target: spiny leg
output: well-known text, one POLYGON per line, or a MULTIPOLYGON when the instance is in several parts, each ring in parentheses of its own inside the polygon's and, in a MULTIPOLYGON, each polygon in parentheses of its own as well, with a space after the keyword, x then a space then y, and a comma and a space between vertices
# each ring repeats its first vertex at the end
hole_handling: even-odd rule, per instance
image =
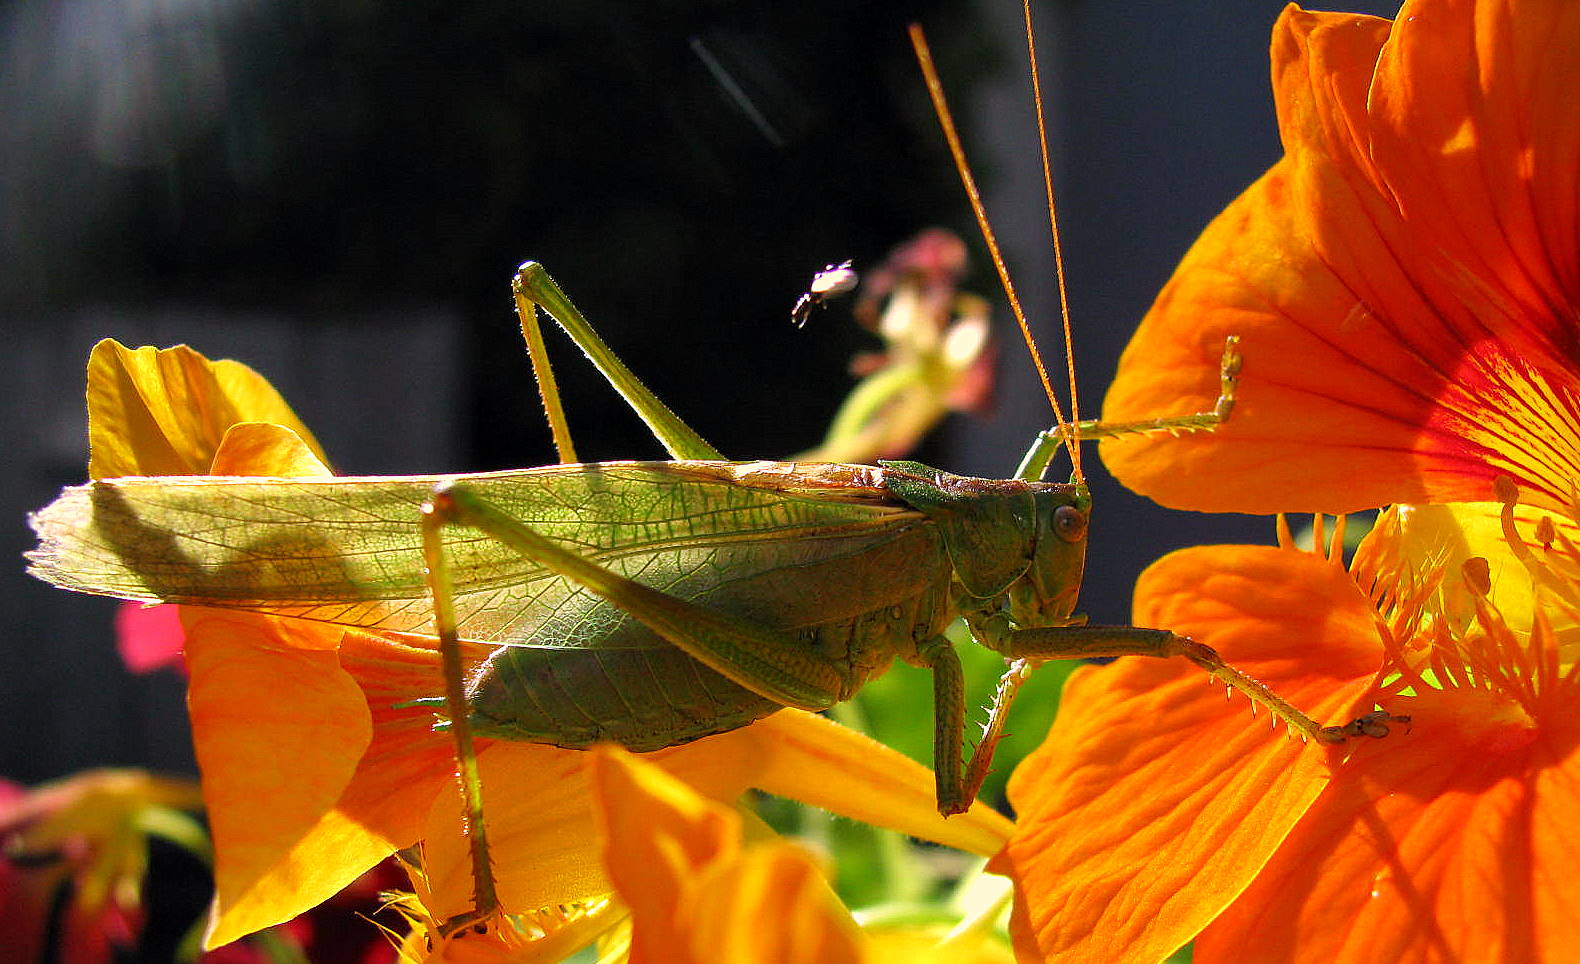
MULTIPOLYGON (((1160 432, 1175 433, 1214 430, 1229 419, 1236 401, 1237 383, 1243 360, 1238 348, 1239 337, 1231 335, 1226 339, 1220 365, 1220 393, 1212 409, 1188 414, 1121 422, 1105 422, 1098 420, 1084 420, 1073 425, 1074 436, 1081 440, 1160 432)), ((1020 479, 1041 479, 1052 460, 1068 440, 1060 431, 1041 432, 1014 475, 1020 479)))
POLYGON ((987 776, 998 744, 1005 734, 1004 727, 1009 709, 1020 688, 1034 667, 1032 662, 1026 659, 1010 660, 1006 670, 998 682, 982 736, 973 752, 963 780, 963 792, 968 800, 975 798, 987 776))
POLYGON ((1213 648, 1166 630, 1102 626, 1077 626, 1012 630, 999 648, 1008 658, 1041 659, 1098 658, 1128 656, 1183 657, 1222 682, 1269 709, 1279 719, 1306 738, 1325 744, 1343 743, 1349 736, 1387 736, 1386 721, 1408 722, 1404 719, 1372 713, 1341 726, 1321 726, 1255 679, 1227 664, 1213 648))
POLYGON ((431 596, 445 686, 445 703, 457 755, 457 777, 463 804, 464 831, 469 841, 474 891, 472 910, 443 923, 441 931, 447 936, 472 925, 482 927, 499 909, 483 812, 482 788, 464 690, 463 673, 453 600, 453 587, 442 541, 443 526, 453 521, 446 502, 435 497, 422 506, 422 528, 425 574, 431 596))
POLYGON ((1009 706, 1030 669, 1028 660, 1014 659, 1000 680, 982 737, 973 751, 969 763, 964 763, 965 685, 959 658, 948 639, 940 635, 920 650, 918 662, 932 670, 934 677, 934 766, 938 811, 945 817, 964 812, 970 808, 988 774, 997 745, 1003 735, 1003 725, 1009 706))
POLYGON ((561 462, 577 461, 535 310, 541 306, 572 339, 640 417, 674 459, 723 460, 723 456, 677 416, 640 381, 615 354, 539 263, 528 261, 519 267, 512 283, 517 312, 561 462))
POLYGON ((812 710, 826 709, 838 700, 846 682, 842 671, 790 636, 776 630, 699 605, 631 580, 549 539, 482 498, 460 481, 437 486, 431 501, 450 522, 478 529, 548 570, 603 597, 692 658, 759 695, 782 704, 812 710))

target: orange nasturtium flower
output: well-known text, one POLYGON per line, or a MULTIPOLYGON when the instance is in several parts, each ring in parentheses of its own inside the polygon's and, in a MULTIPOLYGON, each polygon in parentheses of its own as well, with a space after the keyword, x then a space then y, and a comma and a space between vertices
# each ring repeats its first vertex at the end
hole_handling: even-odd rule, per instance
POLYGON ((1127 349, 1105 404, 1104 418, 1125 419, 1211 407, 1224 338, 1239 335, 1244 361, 1238 405, 1216 433, 1106 440, 1103 459, 1124 484, 1167 505, 1212 512, 1350 512, 1392 503, 1491 501, 1493 479, 1510 475, 1527 500, 1562 509, 1580 472, 1580 118, 1573 106, 1580 75, 1580 7, 1560 0, 1423 0, 1404 3, 1396 21, 1287 8, 1273 32, 1271 74, 1285 156, 1214 220, 1186 255, 1127 349))
MULTIPOLYGON (((210 948, 290 918, 330 897, 394 851, 419 854, 415 877, 429 918, 444 920, 471 906, 470 862, 461 824, 451 737, 434 729, 435 715, 408 702, 443 690, 432 640, 352 630, 325 624, 225 610, 183 607, 192 727, 214 842, 217 894, 206 942, 210 948)), ((329 472, 315 441, 263 378, 233 361, 212 362, 188 348, 131 350, 105 340, 88 363, 93 477, 158 474, 315 475, 329 472)), ((729 800, 754 787, 985 856, 1000 849, 1010 822, 982 805, 946 822, 935 812, 932 773, 894 751, 813 714, 787 710, 740 730, 649 755, 649 759, 711 799, 729 800)), ((606 907, 613 884, 599 857, 586 753, 545 746, 484 740, 479 755, 495 869, 508 922, 537 940, 578 917, 557 907, 606 907)), ((466 658, 480 660, 489 648, 471 645, 466 658)))
POLYGON ((1574 629, 1580 621, 1580 403, 1580 118, 1571 107, 1580 61, 1580 6, 1558 0, 1420 0, 1404 3, 1396 21, 1287 8, 1273 32, 1273 80, 1286 156, 1217 218, 1185 258, 1129 347, 1103 413, 1114 420, 1211 401, 1224 338, 1239 334, 1245 359, 1238 407, 1215 434, 1105 441, 1104 460, 1126 484, 1169 505, 1209 510, 1342 512, 1391 504, 1346 573, 1337 560, 1284 547, 1198 547, 1161 559, 1137 583, 1135 621, 1190 633, 1328 724, 1380 707, 1413 719, 1386 738, 1323 749, 1252 736, 1243 705, 1203 702, 1183 667, 1115 664, 1074 677, 1047 745, 1011 781, 1018 831, 997 864, 1018 881, 1015 938, 1023 957, 1052 960, 1155 960, 1198 933, 1195 959, 1323 961, 1560 960, 1580 941, 1580 890, 1568 880, 1580 855, 1580 724, 1574 629))

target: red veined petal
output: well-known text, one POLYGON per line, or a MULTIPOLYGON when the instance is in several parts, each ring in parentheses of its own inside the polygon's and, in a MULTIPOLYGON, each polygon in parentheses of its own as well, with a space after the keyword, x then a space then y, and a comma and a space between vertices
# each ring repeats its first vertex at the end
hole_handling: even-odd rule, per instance
POLYGON ((1574 264, 1575 162, 1580 126, 1560 95, 1580 53, 1580 18, 1553 5, 1427 0, 1406 5, 1397 23, 1288 8, 1274 31, 1274 85, 1287 156, 1212 223, 1175 273, 1128 350, 1105 409, 1105 419, 1128 420, 1209 408, 1217 390, 1217 358, 1227 335, 1241 335, 1244 364, 1239 403, 1228 423, 1213 434, 1105 441, 1104 458, 1125 483, 1171 506, 1240 511, 1351 510, 1389 503, 1489 500, 1491 479, 1507 473, 1550 505, 1561 504, 1580 469, 1580 398, 1574 356, 1577 295, 1574 264))
MULTIPOLYGON (((1013 774, 1009 794, 1018 814, 1016 835, 989 868, 1010 875, 1018 883, 1012 933, 1023 960, 1073 961, 1160 960, 1193 937, 1245 888, 1326 783, 1334 752, 1269 731, 1238 696, 1228 702, 1202 672, 1180 660, 1128 659, 1072 675, 1049 739, 1013 774)), ((1266 547, 1217 546, 1189 549, 1169 555, 1145 572, 1136 589, 1135 623, 1170 627, 1218 649, 1223 657, 1323 723, 1348 721, 1361 707, 1382 657, 1372 607, 1341 567, 1308 553, 1266 547)))
POLYGON ((1198 961, 1241 960, 1247 946, 1269 959, 1313 962, 1562 960, 1580 943, 1580 898, 1571 883, 1580 849, 1580 722, 1568 709, 1542 716, 1536 729, 1494 721, 1495 708, 1480 690, 1469 695, 1431 691, 1413 700, 1411 732, 1359 748, 1248 890, 1197 940, 1198 961))

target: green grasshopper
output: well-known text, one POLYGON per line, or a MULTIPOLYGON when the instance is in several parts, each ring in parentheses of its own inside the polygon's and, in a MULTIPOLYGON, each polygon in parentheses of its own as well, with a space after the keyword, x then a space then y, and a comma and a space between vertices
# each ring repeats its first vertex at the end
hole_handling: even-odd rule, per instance
POLYGON ((1124 432, 1211 429, 1232 409, 1239 356, 1232 341, 1225 349, 1220 397, 1213 411, 1122 425, 1064 421, 1035 440, 1012 479, 963 478, 910 461, 862 465, 726 460, 651 393, 620 361, 538 263, 520 267, 512 285, 520 321, 562 462, 546 467, 474 475, 300 479, 209 477, 119 478, 71 488, 30 519, 41 543, 29 556, 33 575, 66 589, 141 601, 238 609, 438 638, 446 676, 443 710, 456 741, 473 849, 475 908, 456 928, 496 912, 471 735, 584 748, 604 741, 649 751, 737 728, 788 706, 821 711, 849 697, 898 658, 934 673, 936 804, 945 816, 966 811, 986 775, 1010 701, 1029 668, 1041 660, 1128 655, 1183 656, 1319 742, 1367 732, 1362 726, 1321 727, 1202 645, 1164 629, 1089 626, 1074 612, 1084 566, 1091 496, 1079 470, 1067 484, 1040 480, 1059 448, 1079 440, 1124 432), (564 329, 663 444, 673 461, 577 463, 539 326, 540 309, 564 329), (1007 663, 982 738, 967 762, 963 748, 966 713, 961 663, 944 631, 956 619, 1007 663), (459 639, 499 647, 463 680, 459 639))

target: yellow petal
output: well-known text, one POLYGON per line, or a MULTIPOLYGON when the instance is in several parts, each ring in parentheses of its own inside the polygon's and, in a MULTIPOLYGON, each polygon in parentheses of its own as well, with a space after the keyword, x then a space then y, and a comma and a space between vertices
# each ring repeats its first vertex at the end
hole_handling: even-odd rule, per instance
POLYGON ((325 462, 317 441, 268 382, 246 366, 230 360, 212 361, 184 345, 162 350, 147 347, 131 350, 108 338, 94 347, 88 366, 90 456, 89 475, 93 479, 130 475, 205 475, 227 429, 239 422, 270 422, 293 430, 325 462))
POLYGON ((860 958, 855 924, 836 900, 810 858, 785 843, 760 844, 742 853, 740 819, 732 809, 702 797, 667 772, 620 750, 606 748, 592 752, 593 788, 600 818, 604 862, 619 892, 632 909, 631 964, 723 961, 770 964, 855 964, 860 958))
MULTIPOLYGON (((935 778, 931 770, 860 733, 818 715, 788 709, 757 723, 771 747, 751 785, 764 791, 804 802, 846 817, 983 856, 995 855, 1013 831, 1013 822, 986 805, 976 801, 968 812, 945 819, 937 813, 935 778)), ((917 725, 931 726, 930 719, 917 725)))
MULTIPOLYGON (((849 817, 983 855, 995 853, 1008 838, 1013 824, 984 804, 946 820, 937 814, 932 771, 869 738, 814 714, 786 709, 744 728, 644 756, 712 800, 731 801, 751 786, 849 817)), ((584 752, 527 744, 495 742, 480 754, 486 812, 501 897, 508 911, 526 912, 557 903, 589 900, 612 889, 592 850, 593 823, 584 752)), ((470 861, 465 840, 460 834, 460 804, 456 794, 439 794, 425 828, 425 861, 433 887, 436 917, 455 915, 471 907, 470 861)))
POLYGON ((971 932, 946 940, 950 929, 943 926, 917 926, 909 927, 868 925, 863 931, 866 946, 863 961, 867 964, 1011 964, 1015 959, 1009 944, 992 934, 971 932))
POLYGON ((1533 506, 1515 506, 1513 519, 1520 549, 1518 554, 1503 530, 1501 503, 1455 503, 1440 505, 1399 505, 1388 508, 1358 549, 1352 569, 1364 583, 1371 578, 1404 579, 1417 583, 1439 577, 1440 585, 1428 605, 1435 618, 1446 620, 1444 628, 1461 635, 1473 625, 1479 589, 1472 591, 1462 572, 1469 559, 1485 560, 1491 591, 1486 596, 1517 635, 1527 638, 1537 616, 1536 571, 1549 591, 1546 613, 1566 666, 1580 657, 1580 604, 1565 547, 1580 545, 1580 529, 1573 520, 1533 506), (1554 548, 1544 546, 1537 534, 1550 526, 1554 548))

